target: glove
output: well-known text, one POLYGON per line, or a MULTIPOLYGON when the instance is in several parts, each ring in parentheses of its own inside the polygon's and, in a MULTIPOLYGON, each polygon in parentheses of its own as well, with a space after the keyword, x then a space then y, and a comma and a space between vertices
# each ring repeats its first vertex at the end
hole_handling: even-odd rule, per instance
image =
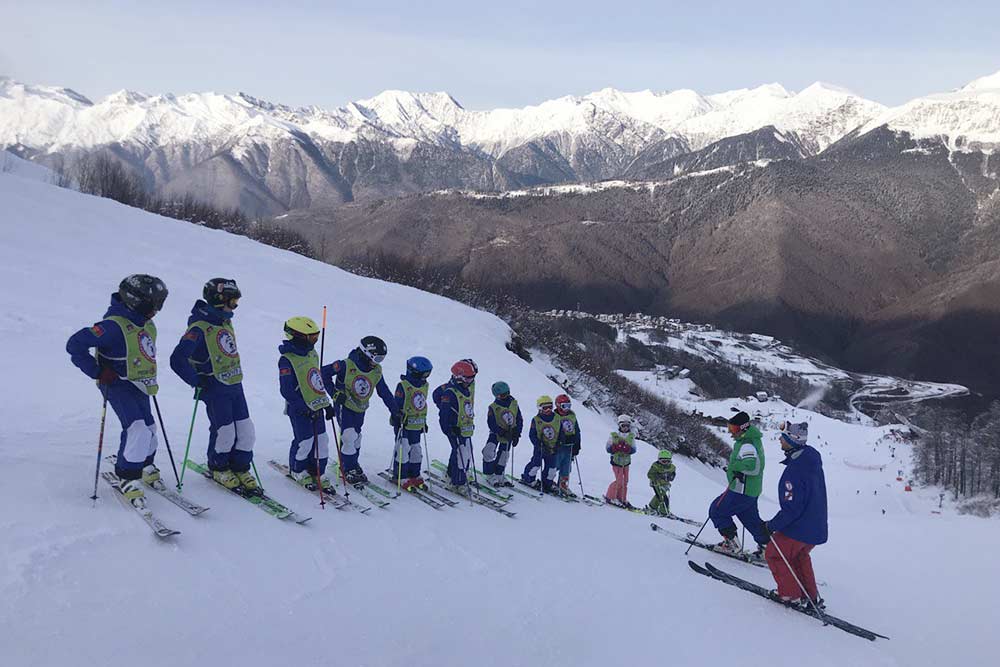
POLYGON ((739 481, 745 483, 745 474, 742 472, 736 472, 733 476, 734 479, 739 481))
POLYGON ((581 447, 581 446, 577 444, 578 445, 573 445, 572 453, 572 457, 575 458, 580 453, 581 447))
POLYGON ((515 438, 510 441, 511 447, 515 447, 518 445, 519 439, 517 438, 515 438))
POLYGON ((766 521, 761 523, 761 531, 765 538, 764 545, 771 541, 772 532, 769 527, 766 521))
POLYGON ((428 428, 427 424, 425 424, 422 429, 423 433, 427 433, 428 432, 428 428))
POLYGON ((452 437, 456 438, 456 439, 461 437, 461 429, 457 425, 450 428, 449 435, 452 437))
POLYGON ((392 427, 396 430, 400 429, 401 423, 401 416, 399 412, 395 412, 390 415, 389 422, 392 427))
POLYGON ((336 412, 335 408, 331 405, 332 406, 326 406, 323 411, 324 415, 327 420, 331 421, 335 420, 336 416, 336 412))
POLYGON ((334 404, 338 406, 342 406, 346 399, 344 392, 340 391, 335 391, 332 397, 334 404))
POLYGON ((105 366, 101 368, 98 378, 97 377, 99 385, 106 386, 110 385, 114 382, 119 379, 118 374, 110 367, 105 366))

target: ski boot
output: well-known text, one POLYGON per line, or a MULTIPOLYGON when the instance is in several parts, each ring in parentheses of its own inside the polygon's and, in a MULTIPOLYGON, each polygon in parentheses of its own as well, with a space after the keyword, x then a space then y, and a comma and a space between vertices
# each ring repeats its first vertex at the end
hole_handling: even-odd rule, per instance
POLYGON ((569 477, 565 477, 560 479, 559 486, 559 493, 565 497, 572 498, 578 497, 569 489, 568 483, 569 477))
POLYGON ((414 478, 409 478, 403 481, 401 485, 401 488, 406 491, 412 491, 421 489, 426 487, 422 479, 418 477, 412 477, 414 478))
POLYGON ((740 545, 735 538, 727 537, 721 542, 713 546, 714 550, 732 555, 736 555, 741 554, 742 550, 740 545))
POLYGON ((289 473, 291 478, 301 485, 311 490, 315 490, 315 484, 312 476, 308 471, 304 470, 303 471, 295 472, 294 471, 289 473))
POLYGON ((367 483, 368 479, 363 472, 361 468, 355 468, 350 470, 346 471, 345 476, 346 482, 351 485, 356 487, 361 486, 367 483))
POLYGON ((230 470, 212 470, 212 476, 214 480, 228 489, 235 491, 240 485, 240 479, 230 470))
POLYGON ((336 490, 333 483, 327 475, 323 474, 320 479, 320 483, 323 493, 331 496, 336 495, 336 490))
POLYGON ((122 479, 119 483, 119 488, 127 501, 134 507, 139 510, 145 510, 145 498, 143 489, 139 480, 128 480, 122 479))
POLYGON ((149 486, 154 486, 155 483, 160 481, 161 478, 159 469, 154 464, 149 464, 142 469, 142 481, 149 486))
POLYGON ((242 487, 246 495, 264 495, 254 476, 249 470, 234 473, 239 483, 242 487))
POLYGON ((498 477, 500 478, 497 486, 506 487, 513 487, 514 483, 508 478, 502 474, 498 477))
POLYGON ((756 550, 750 554, 749 553, 748 560, 751 562, 758 562, 762 563, 766 562, 765 559, 765 545, 758 545, 756 550))

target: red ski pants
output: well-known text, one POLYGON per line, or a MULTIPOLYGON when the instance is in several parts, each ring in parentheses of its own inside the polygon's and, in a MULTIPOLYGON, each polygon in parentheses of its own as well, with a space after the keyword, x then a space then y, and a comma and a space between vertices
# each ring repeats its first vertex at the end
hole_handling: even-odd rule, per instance
POLYGON ((606 495, 607 499, 618 500, 623 503, 627 502, 627 490, 629 474, 629 466, 619 466, 611 465, 616 479, 609 486, 606 495))
POLYGON ((766 561, 777 584, 778 595, 784 598, 795 599, 802 598, 802 591, 795 579, 778 552, 777 546, 788 561, 800 581, 812 599, 817 599, 818 595, 815 577, 810 556, 810 552, 815 546, 798 541, 777 532, 772 534, 771 541, 766 547, 765 556, 766 561))

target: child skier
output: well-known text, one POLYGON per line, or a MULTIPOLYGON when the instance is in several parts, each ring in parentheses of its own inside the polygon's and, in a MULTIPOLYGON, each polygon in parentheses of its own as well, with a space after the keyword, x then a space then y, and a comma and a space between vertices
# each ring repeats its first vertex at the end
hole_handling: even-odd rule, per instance
POLYGON ((157 367, 155 351, 156 327, 152 319, 162 308, 168 293, 166 286, 158 277, 136 273, 122 280, 116 293, 112 294, 104 319, 90 327, 82 328, 69 338, 65 347, 73 364, 89 377, 97 380, 99 388, 120 421, 122 430, 115 471, 120 480, 120 489, 127 500, 141 510, 146 505, 141 480, 151 485, 161 478, 154 461, 157 445, 156 427, 150 408, 150 397, 157 393, 157 367), (96 356, 89 354, 92 348, 96 349, 96 356))
POLYGON ((765 460, 760 431, 751 424, 750 416, 745 412, 739 412, 728 420, 728 429, 734 440, 733 450, 726 469, 728 485, 726 490, 711 503, 708 513, 717 530, 725 539, 715 547, 730 553, 738 553, 742 548, 736 539, 737 529, 732 517, 737 516, 759 545, 754 556, 762 558, 767 540, 758 511, 758 498, 761 493, 765 460))
POLYGON ((196 300, 188 320, 188 328, 170 356, 171 369, 186 383, 197 390, 200 400, 204 401, 209 421, 208 466, 215 480, 231 490, 242 486, 245 493, 252 494, 262 493, 251 471, 255 434, 254 425, 250 418, 242 384, 242 371, 231 319, 242 295, 234 279, 213 278, 203 286, 203 300, 196 300))
POLYGON ((523 429, 523 420, 517 401, 510 394, 509 384, 499 380, 490 387, 495 398, 488 408, 488 422, 489 436, 482 451, 483 459, 483 470, 488 482, 497 487, 514 485, 505 476, 505 469, 511 448, 517 445, 523 429))
POLYGON ((578 421, 576 415, 572 410, 570 396, 561 393, 555 400, 556 419, 560 422, 559 437, 559 445, 556 452, 555 466, 558 470, 558 484, 559 492, 570 497, 576 496, 569 488, 569 480, 573 461, 580 451, 581 437, 578 421))
POLYGON ((468 483, 468 472, 471 465, 472 453, 471 438, 474 432, 474 407, 470 388, 475 379, 476 371, 473 365, 466 360, 460 360, 451 367, 451 380, 433 391, 433 400, 439 411, 439 426, 448 439, 451 449, 447 470, 453 490, 464 492, 468 483))
POLYGON ((333 418, 331 403, 327 395, 319 367, 319 358, 314 348, 320 334, 320 329, 310 317, 291 317, 284 325, 286 341, 279 346, 280 357, 278 361, 280 392, 286 403, 286 413, 291 423, 293 434, 289 456, 289 469, 294 479, 311 490, 316 490, 318 484, 329 494, 335 494, 332 482, 325 473, 328 458, 329 440, 326 432, 324 415, 333 418))
POLYGON ((391 474, 406 491, 412 488, 427 488, 421 476, 422 453, 421 448, 421 437, 427 430, 427 408, 428 386, 427 380, 433 368, 431 363, 426 357, 416 356, 408 359, 406 363, 406 373, 401 375, 395 391, 396 412, 389 420, 396 435, 391 474))
POLYGON ((606 445, 606 450, 611 456, 611 464, 615 479, 609 486, 605 495, 605 501, 611 504, 630 509, 633 508, 627 500, 627 489, 631 456, 637 452, 634 442, 634 435, 632 431, 632 419, 629 415, 623 414, 618 417, 618 430, 611 433, 606 445))
POLYGON ((807 444, 808 422, 790 423, 781 424, 780 443, 786 457, 782 464, 786 466, 778 485, 780 510, 764 527, 765 535, 771 537, 765 552, 765 558, 778 587, 776 594, 782 602, 811 607, 788 568, 790 566, 814 603, 822 609, 824 601, 819 597, 811 561, 810 554, 815 545, 825 544, 828 536, 826 488, 821 456, 818 451, 807 444))
POLYGON ((337 421, 341 430, 341 461, 346 482, 352 485, 364 484, 368 481, 359 463, 364 417, 374 392, 378 394, 391 416, 398 418, 395 398, 386 385, 380 365, 387 355, 387 346, 383 340, 375 336, 365 336, 358 347, 351 351, 346 359, 336 361, 322 368, 323 379, 334 388, 333 396, 337 421))
POLYGON ((543 395, 538 398, 536 402, 538 412, 533 418, 528 432, 529 438, 533 446, 533 454, 522 475, 522 482, 534 488, 541 488, 542 492, 551 493, 557 486, 556 478, 558 471, 554 464, 560 436, 560 423, 556 418, 553 408, 553 402, 551 396, 543 395), (535 476, 541 469, 541 486, 535 480, 535 476))
POLYGON ((672 461, 672 454, 669 450, 663 449, 658 452, 657 458, 650 467, 647 476, 654 494, 646 509, 650 513, 660 516, 670 516, 669 500, 670 486, 676 475, 676 468, 672 461))

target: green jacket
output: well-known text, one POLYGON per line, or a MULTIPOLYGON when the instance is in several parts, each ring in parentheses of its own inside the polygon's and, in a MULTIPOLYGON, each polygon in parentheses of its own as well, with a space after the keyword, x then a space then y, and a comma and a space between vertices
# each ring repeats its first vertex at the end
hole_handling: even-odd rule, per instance
POLYGON ((747 430, 734 439, 733 450, 727 468, 728 489, 755 498, 761 495, 765 460, 760 430, 751 425, 747 430), (742 478, 737 477, 738 472, 742 478))
POLYGON ((661 485, 668 485, 672 482, 676 475, 676 467, 672 462, 666 465, 662 464, 657 460, 652 463, 647 474, 649 481, 652 486, 661 485))

